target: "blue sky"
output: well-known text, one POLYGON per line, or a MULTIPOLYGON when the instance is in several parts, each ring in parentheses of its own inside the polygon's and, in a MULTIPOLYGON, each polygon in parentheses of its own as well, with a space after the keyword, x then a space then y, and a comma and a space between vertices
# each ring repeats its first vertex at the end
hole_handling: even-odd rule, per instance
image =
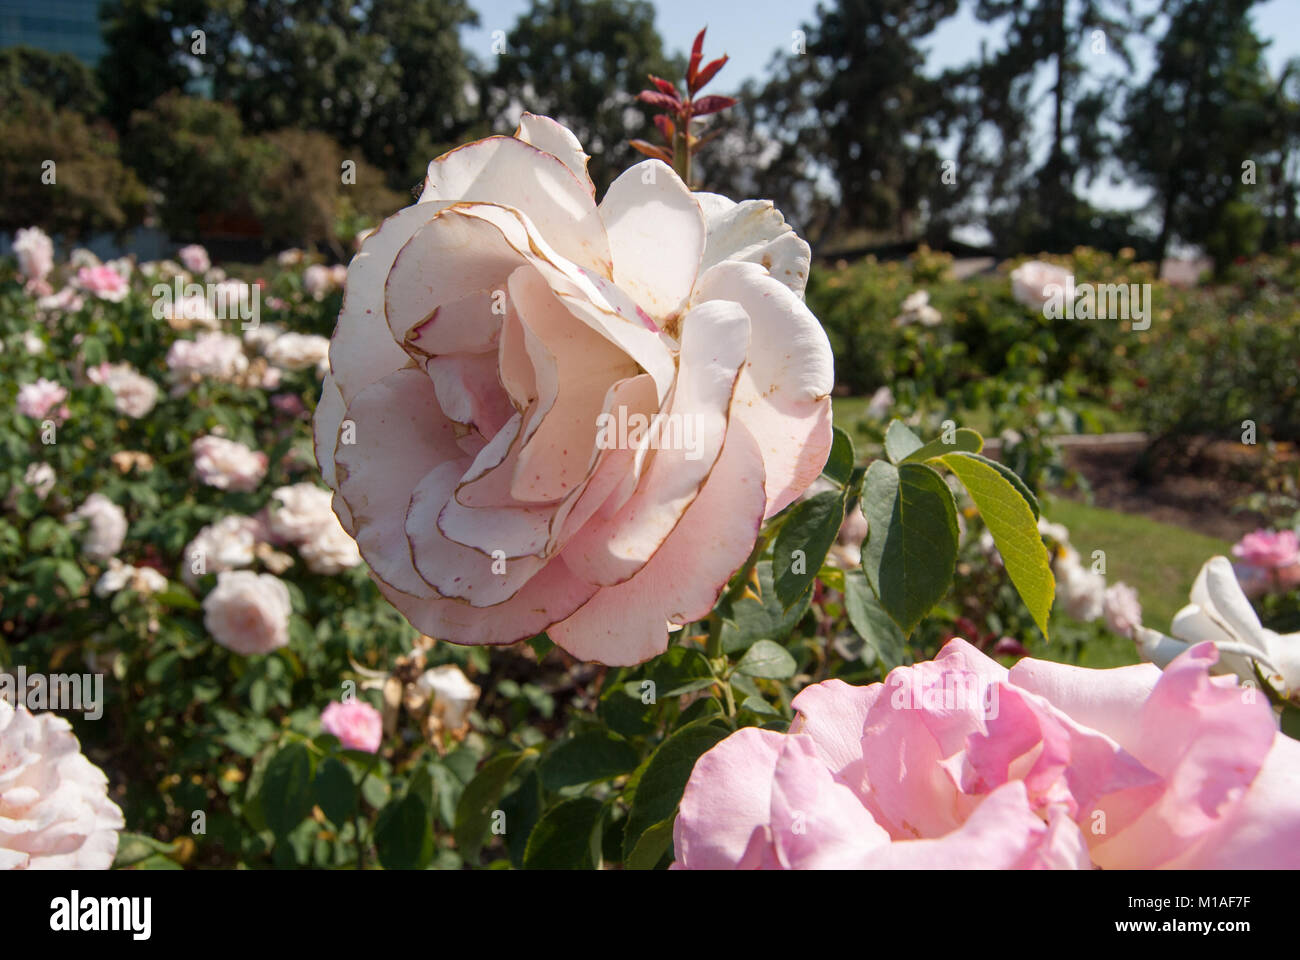
MULTIPOLYGON (((687 51, 701 25, 710 27, 704 51, 707 57, 728 53, 732 59, 714 84, 720 94, 750 78, 761 78, 774 52, 790 48, 792 31, 813 17, 817 0, 654 0, 658 28, 669 50, 687 51)), ((982 38, 988 41, 992 50, 998 47, 1000 30, 977 22, 964 3, 960 14, 946 21, 927 42, 927 71, 934 72, 969 61, 977 55, 982 38)), ((1269 0, 1256 6, 1253 16, 1258 34, 1271 42, 1266 58, 1275 74, 1286 60, 1300 55, 1300 0, 1269 0)), ((530 4, 527 0, 469 0, 480 16, 480 27, 464 31, 465 46, 486 61, 491 57, 491 37, 494 30, 508 31, 530 4)), ((1143 205, 1146 195, 1128 183, 1112 184, 1096 183, 1086 193, 1093 202, 1105 206, 1128 208, 1143 205)), ((1150 70, 1152 40, 1135 43, 1139 77, 1150 70)), ((1139 0, 1140 5, 1151 6, 1150 0, 1139 0)))

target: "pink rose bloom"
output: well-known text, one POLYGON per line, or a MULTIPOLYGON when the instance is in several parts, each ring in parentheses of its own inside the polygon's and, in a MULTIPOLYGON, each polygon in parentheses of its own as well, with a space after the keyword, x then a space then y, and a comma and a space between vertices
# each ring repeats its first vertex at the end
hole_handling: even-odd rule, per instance
POLYGON ((620 175, 598 203, 581 145, 570 130, 547 118, 525 113, 514 137, 492 136, 433 160, 420 201, 387 219, 352 260, 315 424, 316 456, 344 527, 355 539, 382 592, 423 633, 461 643, 511 643, 543 631, 577 658, 621 666, 641 662, 666 650, 670 629, 708 614, 729 577, 747 558, 763 520, 790 504, 818 477, 830 450, 833 359, 826 333, 803 300, 810 250, 770 203, 694 192, 661 160, 645 160, 620 175))
POLYGON ((129 286, 125 278, 111 266, 102 264, 81 268, 76 275, 78 286, 101 299, 120 303, 127 295, 129 286))
POLYGON ((58 409, 67 398, 68 392, 66 388, 45 378, 40 378, 34 382, 24 385, 19 389, 17 397, 17 409, 22 415, 41 421, 54 410, 57 419, 61 421, 67 417, 66 408, 58 409))
POLYGON ((214 436, 203 436, 193 441, 192 450, 196 469, 203 482, 218 489, 248 492, 256 488, 268 469, 268 458, 266 454, 252 449, 241 443, 214 436))
POLYGON ((305 292, 316 300, 321 300, 333 285, 333 274, 329 268, 319 264, 312 264, 305 269, 303 275, 303 287, 305 292))
POLYGON ((1232 549, 1232 553, 1248 566, 1266 569, 1275 569, 1293 566, 1300 562, 1300 543, 1294 530, 1273 531, 1262 529, 1245 535, 1232 549))
POLYGON ((856 688, 834 679, 806 688, 792 701, 797 713, 788 734, 748 727, 733 734, 699 759, 684 793, 674 831, 676 868, 716 868, 1297 868, 1300 860, 1300 743, 1280 734, 1264 696, 1248 696, 1233 678, 1209 676, 1218 655, 1210 642, 1193 647, 1162 671, 1149 664, 1098 670, 1028 659, 1006 670, 960 639, 953 639, 933 661, 893 670, 884 682, 856 688))
POLYGON ((344 703, 332 702, 322 711, 320 722, 322 731, 336 736, 345 748, 375 754, 382 740, 383 729, 382 714, 369 704, 359 700, 344 703))
POLYGON ((203 601, 205 626, 221 646, 241 655, 265 654, 287 645, 289 641, 289 620, 292 610, 289 592, 284 582, 270 574, 258 574, 251 571, 221 571, 217 578, 217 585, 203 601))
POLYGON ((211 266, 209 254, 203 246, 196 244, 191 244, 179 249, 178 255, 185 268, 192 273, 199 274, 207 273, 211 266))

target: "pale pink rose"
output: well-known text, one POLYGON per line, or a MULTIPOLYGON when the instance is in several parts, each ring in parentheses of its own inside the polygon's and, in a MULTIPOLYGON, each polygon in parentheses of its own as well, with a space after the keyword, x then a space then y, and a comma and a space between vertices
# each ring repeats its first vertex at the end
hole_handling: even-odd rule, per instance
POLYGON ((24 705, 14 706, 0 697, 0 869, 107 870, 117 854, 119 832, 125 826, 122 811, 109 799, 107 777, 85 757, 68 721, 51 713, 31 714, 24 705))
POLYGON ((270 534, 256 517, 229 515, 213 524, 204 527, 186 547, 180 565, 182 579, 191 586, 196 586, 201 576, 251 566, 255 559, 258 544, 266 542, 270 534))
POLYGON ((322 299, 327 292, 333 287, 333 277, 329 268, 319 264, 312 264, 305 269, 303 275, 303 289, 310 296, 317 300, 322 299))
POLYGON ((1142 611, 1137 591, 1125 583, 1117 582, 1107 588, 1104 597, 1104 615, 1109 628, 1116 633, 1127 637, 1132 635, 1134 628, 1140 626, 1142 621, 1142 611))
POLYGON ((241 443, 210 435, 197 438, 192 444, 195 466, 201 480, 208 485, 225 490, 250 491, 256 488, 265 474, 268 466, 267 454, 252 449, 241 443))
POLYGON ((335 575, 360 564, 362 559, 356 542, 341 525, 337 518, 331 514, 332 522, 298 545, 298 549, 308 568, 312 572, 324 575, 335 575))
POLYGON ((1192 648, 1162 672, 1148 664, 1099 671, 1026 658, 1007 671, 961 640, 952 640, 934 661, 895 669, 884 682, 856 688, 834 679, 805 689, 792 701, 797 712, 789 734, 745 727, 699 758, 688 782, 674 829, 676 868, 721 868, 1278 868, 1300 866, 1300 744, 1279 733, 1265 700, 1208 671, 1218 658, 1210 643, 1192 648))
POLYGON ((57 293, 40 297, 36 303, 38 310, 47 313, 62 312, 73 313, 81 309, 84 305, 84 300, 73 287, 67 286, 57 293))
POLYGON ((265 347, 264 355, 269 362, 282 369, 293 370, 316 368, 319 373, 326 373, 329 368, 329 340, 323 336, 307 334, 285 333, 276 338, 265 347))
POLYGON ((416 687, 430 702, 430 713, 439 719, 446 729, 457 730, 465 724, 481 693, 480 688, 469 680, 456 664, 444 664, 425 671, 416 681, 416 687))
POLYGON ((39 286, 48 294, 45 281, 53 269, 53 242, 38 226, 17 230, 12 248, 18 262, 20 272, 34 285, 39 286))
POLYGON ((1274 569, 1295 566, 1300 560, 1300 540, 1294 530, 1273 531, 1265 529, 1261 529, 1244 536, 1232 549, 1232 553, 1246 565, 1266 569, 1274 569))
POLYGON ((1064 268, 1040 261, 1028 261, 1016 268, 1010 275, 1014 300, 1033 309, 1040 309, 1054 296, 1063 297, 1069 274, 1064 268), (1053 286, 1060 290, 1052 290, 1053 286))
POLYGON ((187 270, 196 274, 204 274, 211 268, 211 261, 208 253, 202 245, 192 244, 179 248, 178 257, 187 270))
POLYGON ((87 378, 94 383, 107 386, 114 396, 114 407, 117 412, 136 419, 146 416, 156 404, 159 389, 154 381, 142 375, 128 363, 111 364, 103 363, 87 370, 87 378))
POLYGON ((120 302, 127 296, 129 286, 125 278, 112 265, 99 265, 81 268, 76 275, 77 283, 82 289, 104 300, 120 302))
POLYGON ((241 655, 265 654, 287 645, 289 641, 288 620, 291 613, 290 597, 286 585, 273 575, 242 570, 219 572, 216 586, 203 601, 205 626, 219 645, 241 655))
POLYGON ((61 407, 69 394, 66 388, 45 378, 40 378, 34 382, 24 385, 19 390, 17 396, 17 408, 19 413, 36 420, 42 420, 53 414, 55 418, 61 421, 67 417, 66 408, 61 407))
POLYGON ((509 643, 543 631, 576 657, 618 665, 638 663, 665 650, 671 624, 684 624, 709 612, 726 581, 748 556, 762 521, 795 500, 821 472, 831 444, 832 355, 825 333, 802 299, 810 252, 770 203, 692 193, 666 164, 648 159, 619 176, 598 206, 582 148, 570 131, 548 118, 525 114, 514 137, 492 137, 452 151, 432 163, 421 200, 385 221, 353 260, 316 420, 317 457, 344 526, 353 534, 383 593, 424 633, 462 643, 509 643))
POLYGON ((226 383, 237 382, 249 368, 249 362, 239 338, 225 333, 202 333, 194 340, 177 340, 170 347, 166 357, 166 362, 177 389, 184 389, 195 379, 208 378, 226 383))
POLYGON ((93 493, 75 510, 69 515, 69 520, 85 522, 82 544, 82 552, 87 558, 97 562, 106 562, 120 551, 128 529, 128 524, 124 511, 107 497, 99 493, 93 493))
POLYGON ((322 711, 320 719, 321 730, 337 737, 344 748, 375 754, 382 742, 383 728, 382 714, 370 704, 360 700, 353 700, 348 702, 332 702, 322 711))
POLYGON ((284 541, 297 544, 310 539, 324 528, 336 524, 337 520, 331 507, 332 492, 311 483, 299 483, 278 488, 273 492, 267 515, 270 531, 284 541))

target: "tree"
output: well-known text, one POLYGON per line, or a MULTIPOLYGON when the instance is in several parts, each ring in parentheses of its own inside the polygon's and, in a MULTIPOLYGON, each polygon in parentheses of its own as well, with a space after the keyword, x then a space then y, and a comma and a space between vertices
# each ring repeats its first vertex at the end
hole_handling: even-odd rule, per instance
POLYGON ((649 126, 648 112, 636 102, 636 94, 647 85, 647 75, 676 76, 682 73, 685 63, 665 57, 661 38, 654 27, 654 7, 643 0, 535 0, 506 37, 506 50, 500 56, 485 97, 490 116, 497 118, 526 111, 550 115, 571 128, 592 158, 588 167, 599 192, 603 190, 619 173, 642 158, 627 142, 645 135, 649 126))
POLYGON ((1155 70, 1145 86, 1133 91, 1126 102, 1124 154, 1132 178, 1154 190, 1160 225, 1155 255, 1162 260, 1172 240, 1207 245, 1221 270, 1232 257, 1250 250, 1258 241, 1261 225, 1254 222, 1260 214, 1249 204, 1254 187, 1245 183, 1243 164, 1258 162, 1281 142, 1278 91, 1270 84, 1262 55, 1265 44, 1254 33, 1248 14, 1255 0, 1220 0, 1214 4, 1189 0, 1171 0, 1165 6, 1169 24, 1157 47, 1155 70))
POLYGON ((100 107, 102 95, 93 70, 75 56, 65 53, 54 53, 30 47, 19 46, 0 50, 0 103, 12 101, 20 96, 20 91, 29 91, 47 101, 57 110, 71 110, 87 115, 95 115, 100 107))

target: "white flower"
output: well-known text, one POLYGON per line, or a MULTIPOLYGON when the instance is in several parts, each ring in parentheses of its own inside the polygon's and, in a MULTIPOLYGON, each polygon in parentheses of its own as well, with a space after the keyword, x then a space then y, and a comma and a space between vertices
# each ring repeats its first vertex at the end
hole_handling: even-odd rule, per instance
POLYGON ((119 831, 125 826, 122 812, 108 797, 108 782, 104 773, 84 756, 67 720, 50 713, 31 714, 23 705, 15 707, 0 698, 0 869, 109 869, 117 852, 119 831))
POLYGON ((471 682, 455 664, 446 664, 426 670, 416 681, 417 688, 432 700, 431 714, 439 718, 446 729, 454 730, 463 726, 480 695, 480 688, 471 682))
POLYGON ((162 314, 172 328, 178 330, 186 330, 197 327, 209 330, 217 330, 220 324, 207 297, 201 294, 188 294, 177 300, 167 300, 162 305, 162 314))
POLYGON ((915 323, 928 327, 938 326, 942 321, 942 316, 939 311, 929 304, 929 295, 927 291, 919 290, 908 296, 901 305, 901 313, 894 321, 895 326, 903 326, 915 323))
POLYGON ((1051 539, 1061 546, 1069 546, 1069 531, 1064 525, 1060 524, 1051 523, 1044 517, 1040 516, 1038 520, 1037 527, 1040 534, 1051 539))
POLYGON ((356 542, 343 528, 337 517, 332 517, 334 523, 319 531, 315 535, 299 544, 299 551, 310 571, 324 575, 334 575, 344 570, 358 565, 361 561, 361 556, 356 542))
POLYGON ((136 419, 146 416, 155 406, 159 390, 155 382, 137 371, 128 363, 110 364, 104 363, 87 370, 87 377, 94 383, 107 386, 114 395, 114 407, 117 412, 136 419))
POLYGON ((1061 267, 1040 261, 1027 261, 1015 269, 1010 275, 1014 299, 1024 305, 1033 309, 1041 309, 1051 297, 1048 287, 1055 286, 1064 291, 1069 275, 1068 271, 1061 267))
POLYGON ((1192 588, 1189 604, 1174 616, 1170 636, 1139 626, 1134 633, 1140 656, 1163 668, 1190 646, 1207 641, 1215 645, 1222 657, 1213 672, 1234 673, 1250 685, 1257 683, 1252 661, 1258 663, 1263 674, 1282 697, 1300 703, 1300 633, 1283 634, 1264 628, 1236 578, 1231 563, 1226 557, 1215 556, 1204 564, 1192 588))
POLYGON ((329 268, 319 264, 312 264, 305 269, 303 275, 303 287, 305 292, 316 300, 320 300, 334 287, 334 275, 329 268))
POLYGON ((43 500, 52 490, 56 481, 56 473, 48 463, 42 462, 33 462, 26 468, 23 479, 24 484, 33 489, 39 498, 43 500))
POLYGON ((203 602, 205 626, 219 644, 236 653, 247 655, 267 653, 288 644, 288 620, 292 609, 288 589, 282 581, 270 574, 257 574, 250 571, 226 571, 218 574, 218 584, 203 602))
POLYGON ((43 339, 33 331, 28 331, 23 334, 24 348, 29 355, 43 355, 46 349, 46 345, 43 339))
POLYGON ((260 352, 264 352, 270 344, 283 334, 283 330, 279 325, 272 323, 260 323, 243 331, 243 341, 245 345, 260 352))
POLYGON ((298 483, 276 489, 272 494, 272 502, 268 511, 268 525, 272 533, 286 541, 297 544, 313 537, 332 521, 337 522, 332 506, 333 492, 310 483, 298 483))
POLYGON ((82 553, 90 559, 99 562, 107 561, 118 553, 124 541, 128 524, 123 510, 101 493, 93 493, 78 508, 69 515, 71 519, 86 521, 86 527, 82 542, 82 553))
POLYGON ((256 488, 265 474, 268 466, 267 454, 252 449, 241 443, 210 435, 197 438, 192 445, 196 469, 203 483, 224 490, 250 491, 256 488))
POLYGON ((168 580, 155 569, 148 567, 135 567, 112 558, 109 569, 102 573, 93 590, 97 596, 104 597, 128 588, 135 592, 147 595, 163 591, 167 586, 168 580))
POLYGON ((202 333, 194 340, 179 340, 173 343, 166 357, 166 362, 175 383, 183 389, 188 382, 200 377, 207 377, 226 383, 234 383, 248 370, 249 362, 239 338, 223 333, 202 333))
POLYGON ((268 361, 278 367, 289 370, 296 370, 314 367, 321 373, 329 372, 329 339, 322 336, 292 333, 286 333, 277 337, 265 348, 264 353, 268 361))
POLYGON ((12 249, 17 259, 20 271, 30 281, 37 283, 43 282, 53 270, 53 245, 51 239, 38 227, 17 230, 12 249))
POLYGON ((1117 582, 1106 590, 1104 600, 1104 615, 1107 623, 1111 630, 1123 636, 1131 636, 1135 628, 1141 626, 1142 612, 1137 590, 1122 582, 1117 582))
POLYGON ((1058 557, 1056 568, 1056 594, 1068 616, 1080 622, 1091 622, 1103 615, 1106 586, 1105 577, 1083 567, 1075 550, 1066 548, 1058 557))
POLYGON ((200 576, 210 573, 214 574, 249 566, 254 562, 257 547, 264 534, 260 523, 253 517, 230 515, 215 523, 204 527, 185 549, 181 569, 182 579, 191 586, 196 586, 200 576))

